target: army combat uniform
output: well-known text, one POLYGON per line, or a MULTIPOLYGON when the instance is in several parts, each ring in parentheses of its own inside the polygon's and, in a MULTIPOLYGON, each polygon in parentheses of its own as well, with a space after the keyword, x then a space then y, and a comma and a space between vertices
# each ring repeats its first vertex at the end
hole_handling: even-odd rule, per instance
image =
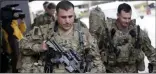
POLYGON ((19 70, 19 72, 44 72, 42 71, 43 69, 42 65, 41 67, 40 64, 41 62, 37 60, 41 57, 37 57, 42 54, 38 53, 34 53, 39 51, 37 51, 37 50, 41 50, 40 44, 45 40, 43 39, 49 36, 50 36, 51 33, 48 32, 52 30, 52 27, 50 23, 54 22, 55 20, 54 16, 50 16, 46 13, 43 14, 42 14, 38 16, 34 19, 34 23, 33 23, 31 28, 33 28, 30 31, 25 34, 24 39, 23 38, 20 42, 21 56, 21 61, 18 66, 22 67, 19 70), (43 35, 40 30, 40 28, 43 32, 43 35), (27 56, 24 55, 31 55, 31 57, 27 56), (31 50, 36 50, 36 51, 35 52, 31 50), (40 47, 39 48, 35 48, 35 47, 40 47), (38 65, 39 63, 39 67, 38 65), (27 69, 24 69, 25 68, 27 69), (37 68, 39 69, 36 69, 37 68))
POLYGON ((34 19, 34 23, 32 24, 32 28, 35 26, 41 25, 50 24, 50 23, 55 21, 55 17, 53 16, 48 15, 48 13, 44 13, 42 14, 41 14, 34 19))
POLYGON ((103 57, 102 59, 106 67, 106 72, 111 73, 138 73, 138 71, 144 71, 145 67, 144 60, 144 53, 152 64, 153 66, 153 72, 156 72, 156 53, 153 46, 152 47, 151 42, 147 34, 147 33, 140 29, 140 31, 137 25, 135 24, 135 20, 132 20, 129 25, 128 28, 124 29, 119 29, 121 28, 117 26, 116 19, 108 18, 107 19, 105 25, 103 29, 100 41, 103 41, 103 43, 101 42, 103 45, 102 49, 100 49, 101 51, 101 56, 103 57), (136 43, 136 41, 139 37, 139 41, 140 42, 136 43), (108 30, 108 32, 106 32, 106 27, 108 30), (139 46, 139 48, 136 48, 136 44, 137 46, 139 46), (140 35, 138 34, 139 32, 140 34, 140 35), (111 41, 110 42, 110 43, 107 42, 111 41), (112 45, 109 44, 112 43, 112 45), (139 45, 137 45, 137 44, 141 44, 139 45), (108 37, 109 34, 109 39, 108 37))
MULTIPOLYGON (((45 58, 44 53, 42 56, 41 44, 43 41, 41 32, 36 34, 35 34, 34 31, 30 32, 36 35, 34 39, 32 36, 33 35, 26 35, 26 38, 21 41, 21 46, 20 46, 22 55, 22 59, 21 61, 22 63, 21 67, 20 72, 31 73, 43 73, 44 71, 44 67, 45 63, 44 58, 45 58), (38 58, 34 55, 38 55, 36 54, 40 53, 40 57, 38 58)), ((49 32, 44 31, 44 30, 46 26, 41 28, 41 30, 43 33, 44 34, 43 36, 46 40, 46 37, 51 39, 55 39, 59 44, 60 45, 64 48, 69 49, 67 48, 72 48, 80 53, 84 50, 79 49, 79 42, 78 31, 76 27, 74 27, 74 33, 73 31, 71 32, 75 34, 73 36, 72 34, 66 37, 65 36, 61 36, 58 31, 54 32, 56 31, 52 31, 58 28, 54 28, 54 23, 52 23, 46 30, 49 32), (51 38, 51 37, 53 33, 54 37, 51 38)), ((94 56, 93 63, 92 73, 93 72, 105 72, 105 68, 103 64, 102 63, 99 53, 98 48, 94 42, 93 43, 92 38, 87 29, 88 28, 82 28, 81 30, 84 34, 83 33, 84 43, 85 48, 90 48, 90 54, 94 56)), ((63 64, 60 64, 59 67, 54 67, 53 72, 56 73, 62 73, 67 72, 63 64)), ((76 26, 76 24, 73 25, 76 26)))
MULTIPOLYGON (((97 8, 93 8, 90 13, 89 18, 89 31, 94 38, 95 41, 97 41, 97 43, 99 43, 99 39, 101 31, 102 31, 103 24, 105 17, 105 16, 100 7, 95 7, 97 8)), ((98 44, 98 45, 99 45, 100 44, 98 44)))
POLYGON ((42 56, 42 54, 40 50, 42 50, 41 47, 42 49, 41 45, 44 40, 48 37, 51 36, 52 33, 49 31, 52 31, 52 24, 46 24, 44 25, 34 26, 33 29, 28 32, 20 42, 21 58, 21 69, 20 67, 19 72, 32 73, 39 73, 44 71, 44 68, 42 63, 41 60, 43 60, 44 56, 42 56))
POLYGON ((93 9, 92 9, 89 16, 89 22, 90 28, 89 29, 90 33, 97 38, 97 37, 99 34, 98 35, 99 32, 97 31, 102 30, 99 28, 102 28, 103 24, 103 20, 105 17, 103 16, 105 16, 101 9, 102 8, 97 7, 93 9), (94 35, 94 34, 95 34, 96 35, 94 35))

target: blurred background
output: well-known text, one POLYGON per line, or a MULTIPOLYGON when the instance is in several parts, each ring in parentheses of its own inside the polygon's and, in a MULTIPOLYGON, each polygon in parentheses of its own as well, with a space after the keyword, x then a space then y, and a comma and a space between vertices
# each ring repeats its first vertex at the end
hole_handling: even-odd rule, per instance
MULTIPOLYGON (((89 18, 90 10, 93 8, 97 7, 97 6, 101 8, 104 13, 106 17, 115 18, 116 18, 117 9, 118 5, 124 2, 130 4, 132 8, 132 19, 136 19, 136 24, 140 25, 140 26, 142 29, 147 31, 150 39, 153 46, 154 47, 156 46, 155 37, 155 24, 156 19, 155 15, 156 7, 156 1, 144 1, 122 0, 116 0, 96 1, 88 1, 90 0, 82 1, 76 1, 72 0, 71 2, 75 5, 75 12, 77 17, 81 18, 81 21, 85 23, 89 29, 89 18)), ((31 30, 30 29, 30 24, 32 24, 35 17, 44 12, 43 8, 43 4, 46 0, 44 1, 28 0, 20 1, 22 0, 16 0, 18 1, 12 0, 8 1, 0 0, 0 7, 2 7, 8 4, 21 4, 17 7, 20 7, 26 15, 25 22, 26 20, 27 27, 27 31, 31 30)), ((145 57, 146 67, 145 71, 139 73, 148 73, 148 69, 147 67, 148 61, 145 57)), ((53 1, 47 0, 48 2, 52 2, 56 4, 60 1, 59 0, 55 1, 53 1)))

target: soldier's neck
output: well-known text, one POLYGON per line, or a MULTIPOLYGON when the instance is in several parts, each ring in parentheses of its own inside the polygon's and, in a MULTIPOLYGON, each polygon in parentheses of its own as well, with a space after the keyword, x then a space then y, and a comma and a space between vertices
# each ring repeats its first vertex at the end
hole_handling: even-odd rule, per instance
POLYGON ((63 37, 67 37, 72 36, 74 32, 73 31, 73 26, 68 30, 64 30, 60 27, 58 27, 58 34, 63 37))

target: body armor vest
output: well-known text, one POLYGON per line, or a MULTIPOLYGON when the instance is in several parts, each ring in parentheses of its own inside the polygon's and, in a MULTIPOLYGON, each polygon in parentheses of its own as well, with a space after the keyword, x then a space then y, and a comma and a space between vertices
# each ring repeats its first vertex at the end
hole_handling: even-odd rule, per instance
MULTIPOLYGON (((135 65, 133 64, 138 64, 138 70, 143 70, 145 69, 141 66, 144 66, 144 61, 143 63, 141 62, 145 60, 144 59, 144 54, 141 48, 140 49, 136 49, 134 46, 136 38, 134 38, 129 34, 130 30, 135 29, 136 31, 135 25, 130 24, 129 28, 128 28, 127 32, 124 32, 118 29, 115 23, 114 22, 116 21, 110 21, 110 19, 107 21, 109 21, 108 25, 107 23, 109 30, 110 31, 113 29, 117 30, 116 31, 112 39, 113 45, 113 47, 114 45, 116 49, 120 51, 118 55, 119 56, 114 56, 116 57, 115 59, 111 59, 107 58, 106 62, 107 62, 108 65, 114 65, 126 63, 124 64, 129 65, 127 64, 131 65, 129 64, 135 65), (111 22, 112 22, 113 23, 109 23, 111 22), (139 64, 140 62, 141 64, 139 64)), ((110 56, 112 55, 108 55, 108 53, 105 54, 107 54, 107 57, 110 56)), ((110 32, 108 32, 110 33, 112 32, 110 32)))

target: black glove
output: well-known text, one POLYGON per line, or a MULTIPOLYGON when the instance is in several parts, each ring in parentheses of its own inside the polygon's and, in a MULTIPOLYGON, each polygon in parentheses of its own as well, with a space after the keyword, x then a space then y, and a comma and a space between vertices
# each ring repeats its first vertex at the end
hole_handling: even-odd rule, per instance
POLYGON ((129 33, 132 37, 136 37, 136 32, 133 28, 132 31, 131 29, 129 33))
POLYGON ((153 71, 153 65, 150 63, 148 63, 149 74, 150 73, 154 72, 153 71))

